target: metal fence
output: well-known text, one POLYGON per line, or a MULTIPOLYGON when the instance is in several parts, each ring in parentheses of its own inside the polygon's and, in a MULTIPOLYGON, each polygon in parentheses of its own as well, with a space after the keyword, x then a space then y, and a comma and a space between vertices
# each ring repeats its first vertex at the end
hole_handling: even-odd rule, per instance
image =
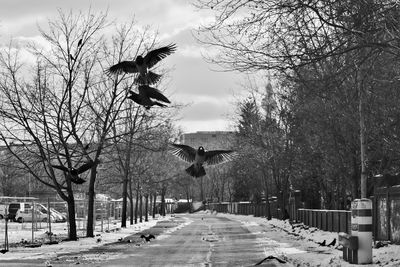
POLYGON ((373 225, 374 235, 376 238, 376 240, 389 240, 395 243, 400 243, 400 186, 393 186, 395 187, 380 188, 376 188, 373 199, 373 225))
MULTIPOLYGON (((25 199, 9 198, 3 198, 3 203, 0 203, 0 214, 2 218, 0 220, 0 248, 7 243, 30 242, 41 241, 49 239, 50 235, 56 234, 60 239, 68 237, 68 220, 67 203, 60 201, 55 202, 45 201, 40 201, 34 198, 25 199)), ((94 211, 94 229, 99 232, 110 231, 119 228, 122 210, 122 204, 120 201, 108 200, 96 200, 94 211)), ((88 215, 88 209, 87 200, 75 200, 75 214, 78 236, 85 236, 86 232, 88 215)))
MULTIPOLYGON (((350 233, 351 217, 351 211, 343 210, 328 210, 306 209, 300 209, 293 206, 289 206, 288 216, 291 221, 301 222, 309 226, 318 228, 322 230, 334 232, 343 232, 350 233)), ((252 215, 256 217, 268 217, 268 207, 272 218, 282 219, 285 214, 278 207, 277 201, 273 201, 268 204, 264 203, 257 204, 249 202, 234 202, 212 203, 209 204, 210 208, 218 212, 222 212, 241 215, 252 215)), ((296 203, 294 200, 292 203, 296 203)))
POLYGON ((322 230, 326 231, 335 232, 344 232, 350 234, 351 230, 351 211, 343 210, 331 210, 309 209, 297 209, 297 214, 296 221, 301 222, 311 227, 315 227, 322 230))

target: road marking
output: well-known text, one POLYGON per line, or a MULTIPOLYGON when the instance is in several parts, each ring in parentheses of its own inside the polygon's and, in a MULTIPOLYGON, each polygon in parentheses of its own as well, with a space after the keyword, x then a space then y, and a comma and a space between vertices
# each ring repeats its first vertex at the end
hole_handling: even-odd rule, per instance
POLYGON ((212 230, 212 224, 208 225, 208 236, 204 237, 203 236, 203 240, 210 242, 209 244, 209 249, 206 256, 206 260, 203 264, 203 266, 208 267, 212 267, 211 258, 212 254, 214 250, 214 244, 211 243, 211 242, 218 241, 218 239, 215 235, 212 230))

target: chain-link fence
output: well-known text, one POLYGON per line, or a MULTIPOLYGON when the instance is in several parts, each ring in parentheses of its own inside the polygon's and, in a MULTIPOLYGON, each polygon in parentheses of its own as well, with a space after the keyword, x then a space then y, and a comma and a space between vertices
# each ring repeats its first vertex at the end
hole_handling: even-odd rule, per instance
MULTIPOLYGON (((67 203, 62 201, 54 202, 49 201, 45 202, 32 198, 27 198, 21 199, 12 198, 4 200, 0 204, 0 249, 4 243, 4 247, 8 246, 7 243, 13 244, 18 243, 28 243, 43 242, 68 238, 69 231, 68 220, 68 212, 67 203)), ((122 205, 121 201, 109 200, 95 200, 94 211, 94 228, 96 232, 112 231, 119 227, 122 210, 122 205)), ((78 236, 85 236, 86 232, 88 215, 88 207, 87 200, 75 200, 75 217, 78 236)))

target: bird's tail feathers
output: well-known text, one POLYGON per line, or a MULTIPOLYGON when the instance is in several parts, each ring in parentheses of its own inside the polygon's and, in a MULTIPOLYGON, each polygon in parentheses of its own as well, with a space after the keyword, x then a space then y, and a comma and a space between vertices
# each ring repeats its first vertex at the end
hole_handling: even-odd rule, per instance
POLYGON ((190 175, 194 177, 201 177, 206 175, 206 173, 204 168, 202 165, 200 168, 196 169, 193 163, 191 166, 186 169, 186 172, 190 175))
POLYGON ((160 80, 161 77, 162 76, 151 71, 149 71, 145 76, 141 75, 139 75, 135 78, 134 82, 137 84, 142 84, 140 85, 146 84, 148 85, 156 83, 160 80))

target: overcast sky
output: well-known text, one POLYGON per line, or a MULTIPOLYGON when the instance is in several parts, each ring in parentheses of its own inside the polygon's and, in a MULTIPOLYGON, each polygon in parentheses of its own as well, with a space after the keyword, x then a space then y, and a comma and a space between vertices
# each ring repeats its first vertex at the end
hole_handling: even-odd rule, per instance
POLYGON ((200 53, 205 49, 192 37, 192 30, 197 28, 199 24, 213 19, 211 12, 198 10, 190 3, 194 1, 186 0, 96 0, 91 1, 81 0, 0 0, 1 5, 0 14, 0 38, 1 46, 9 42, 10 37, 17 38, 26 38, 38 36, 37 24, 45 28, 49 19, 58 17, 57 9, 60 8, 64 11, 86 11, 90 7, 96 11, 108 11, 110 21, 117 18, 119 22, 129 21, 134 17, 139 25, 150 25, 152 29, 159 30, 162 44, 177 43, 178 51, 168 57, 165 64, 172 67, 171 81, 166 92, 171 101, 188 104, 180 114, 179 126, 186 132, 222 130, 232 130, 232 124, 230 120, 234 111, 232 104, 241 90, 240 85, 244 77, 237 73, 218 72, 214 71, 219 66, 207 64, 200 53))

